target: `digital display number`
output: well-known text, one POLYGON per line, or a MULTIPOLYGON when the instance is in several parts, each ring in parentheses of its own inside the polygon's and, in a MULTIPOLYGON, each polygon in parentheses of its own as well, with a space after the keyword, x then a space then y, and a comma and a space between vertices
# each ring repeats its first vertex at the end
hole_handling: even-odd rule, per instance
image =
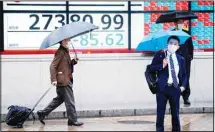
MULTIPOLYGON (((29 29, 32 30, 47 30, 50 24, 50 23, 53 19, 53 18, 62 26, 66 24, 66 17, 62 14, 58 14, 54 15, 50 14, 42 14, 42 16, 40 16, 37 14, 32 14, 29 16, 32 20, 33 18, 33 22, 30 26, 29 29), (44 26, 43 27, 39 27, 38 24, 40 21, 40 19, 46 19, 46 22, 44 26)), ((101 16, 100 21, 102 24, 103 25, 98 25, 104 30, 108 30, 114 23, 114 27, 112 27, 116 30, 121 29, 123 27, 124 21, 123 16, 119 14, 113 15, 115 16, 111 16, 109 15, 105 14, 101 16)), ((81 16, 77 14, 74 14, 70 16, 70 22, 84 21, 89 22, 93 24, 97 24, 93 22, 95 21, 94 20, 92 15, 87 14, 82 17, 81 16)), ((55 30, 56 29, 59 27, 55 26, 55 30)))

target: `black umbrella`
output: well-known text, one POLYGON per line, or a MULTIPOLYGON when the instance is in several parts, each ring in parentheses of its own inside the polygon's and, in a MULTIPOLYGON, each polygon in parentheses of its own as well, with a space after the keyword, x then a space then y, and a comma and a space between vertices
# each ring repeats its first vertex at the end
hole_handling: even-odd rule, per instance
POLYGON ((187 12, 183 11, 173 11, 175 12, 171 12, 165 13, 159 16, 157 20, 156 19, 156 23, 161 23, 170 22, 174 22, 180 19, 186 20, 193 19, 197 19, 197 14, 196 16, 193 12, 189 11, 190 12, 186 11, 187 12))

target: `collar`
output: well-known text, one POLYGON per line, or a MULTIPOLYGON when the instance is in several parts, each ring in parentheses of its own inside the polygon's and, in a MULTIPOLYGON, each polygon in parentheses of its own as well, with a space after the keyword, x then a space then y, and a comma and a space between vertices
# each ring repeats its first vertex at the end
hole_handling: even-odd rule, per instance
POLYGON ((66 48, 65 47, 60 45, 60 48, 68 52, 69 50, 70 49, 66 48))
POLYGON ((167 50, 167 55, 170 56, 170 55, 174 56, 175 54, 174 52, 173 54, 171 53, 167 50))

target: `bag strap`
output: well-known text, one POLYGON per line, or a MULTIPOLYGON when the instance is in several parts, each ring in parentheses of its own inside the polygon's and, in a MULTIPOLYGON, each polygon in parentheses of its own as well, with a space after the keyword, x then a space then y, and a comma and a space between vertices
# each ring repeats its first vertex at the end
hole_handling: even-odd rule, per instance
POLYGON ((165 59, 167 56, 167 49, 164 49, 165 59))

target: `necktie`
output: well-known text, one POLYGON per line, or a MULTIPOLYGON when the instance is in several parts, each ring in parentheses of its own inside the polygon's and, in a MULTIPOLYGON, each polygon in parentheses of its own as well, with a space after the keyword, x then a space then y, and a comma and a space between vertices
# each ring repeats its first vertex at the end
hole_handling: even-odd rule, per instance
POLYGON ((170 63, 171 73, 173 81, 173 84, 176 89, 178 85, 176 74, 175 72, 174 65, 172 55, 170 55, 170 63))

